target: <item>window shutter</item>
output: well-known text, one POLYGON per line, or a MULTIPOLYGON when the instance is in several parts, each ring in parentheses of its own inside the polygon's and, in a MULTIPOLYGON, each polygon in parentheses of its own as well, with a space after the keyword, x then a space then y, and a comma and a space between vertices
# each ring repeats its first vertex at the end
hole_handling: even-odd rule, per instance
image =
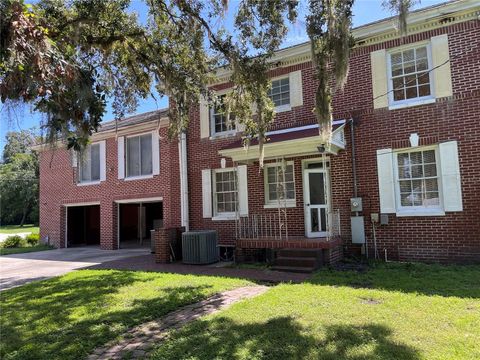
POLYGON ((395 196, 394 182, 393 165, 393 156, 392 149, 382 149, 377 151, 377 164, 379 189, 380 209, 380 213, 396 213, 395 196))
POLYGON ((433 76, 434 94, 436 98, 452 96, 452 91, 451 70, 449 58, 448 34, 437 36, 431 38, 432 58, 432 67, 441 66, 440 68, 433 70, 433 76))
POLYGON ((124 145, 125 139, 122 135, 122 137, 118 137, 117 141, 118 151, 118 179, 123 179, 125 176, 125 147, 124 145))
POLYGON ((248 216, 248 198, 247 165, 242 165, 237 167, 238 187, 238 195, 239 199, 238 203, 240 216, 248 216))
POLYGON ((463 211, 462 199, 461 182, 459 165, 457 141, 451 141, 439 144, 440 163, 443 199, 445 211, 463 211))
POLYGON ((206 218, 211 218, 212 216, 212 193, 211 174, 211 170, 209 169, 206 169, 202 170, 202 191, 203 213, 203 217, 206 218))
POLYGON ((387 55, 385 50, 383 49, 371 53, 371 67, 372 79, 373 101, 374 109, 382 108, 388 106, 388 95, 386 94, 388 90, 387 63, 386 58, 387 55))
POLYGON ((199 105, 200 127, 200 137, 203 138, 208 138, 210 135, 210 114, 208 102, 202 97, 201 97, 199 105))
POLYGON ((159 137, 158 130, 155 130, 152 134, 152 169, 153 175, 159 175, 160 173, 160 156, 159 141, 159 137))
POLYGON ((73 168, 76 168, 78 165, 78 156, 77 151, 76 151, 72 149, 71 152, 71 164, 73 168))
POLYGON ((302 76, 301 71, 302 70, 297 70, 299 71, 291 72, 289 75, 290 97, 290 103, 291 107, 302 106, 303 104, 302 76))
POLYGON ((100 162, 100 181, 105 181, 106 179, 106 141, 104 140, 99 142, 100 162))

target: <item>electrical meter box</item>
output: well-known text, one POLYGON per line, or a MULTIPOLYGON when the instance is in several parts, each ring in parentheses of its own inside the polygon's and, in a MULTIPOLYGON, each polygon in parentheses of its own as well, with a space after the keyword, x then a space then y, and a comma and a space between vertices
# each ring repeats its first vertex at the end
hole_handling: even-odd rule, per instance
POLYGON ((352 243, 357 244, 364 244, 365 242, 364 216, 352 216, 351 219, 352 242, 352 243))
POLYGON ((363 211, 362 198, 360 197, 350 198, 351 210, 353 212, 358 212, 363 211))

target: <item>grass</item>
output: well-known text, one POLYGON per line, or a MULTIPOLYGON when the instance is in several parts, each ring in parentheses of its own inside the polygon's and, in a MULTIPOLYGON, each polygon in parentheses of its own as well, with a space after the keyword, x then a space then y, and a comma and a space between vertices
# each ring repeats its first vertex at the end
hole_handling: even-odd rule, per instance
POLYGON ((39 233, 39 227, 32 224, 25 224, 22 228, 18 225, 10 225, 0 226, 0 234, 13 234, 29 232, 35 233, 39 233))
POLYGON ((35 245, 37 246, 32 246, 13 248, 0 248, 0 256, 5 255, 17 254, 22 253, 27 253, 40 251, 51 250, 55 248, 53 246, 45 245, 35 245))
POLYGON ((198 301, 218 292, 236 287, 251 284, 245 280, 215 277, 107 270, 80 270, 52 279, 32 283, 0 293, 0 327, 2 335, 0 339, 0 359, 83 359, 96 348, 117 337, 133 326, 155 319, 184 305, 198 301))
POLYGON ((197 321, 174 333, 168 341, 158 345, 152 355, 153 359, 332 359, 368 360, 382 359, 480 359, 480 266, 448 266, 413 264, 378 264, 366 272, 325 270, 317 273, 308 283, 278 285, 259 297, 239 303, 220 313, 197 321))

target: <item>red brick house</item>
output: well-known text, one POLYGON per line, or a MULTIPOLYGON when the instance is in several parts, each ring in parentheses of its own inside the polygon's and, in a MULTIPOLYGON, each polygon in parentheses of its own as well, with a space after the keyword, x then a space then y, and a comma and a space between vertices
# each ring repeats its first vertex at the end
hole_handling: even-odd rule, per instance
MULTIPOLYGON (((184 226, 189 229, 216 229, 221 244, 235 247, 238 259, 261 258, 276 254, 273 250, 294 248, 298 251, 281 254, 277 266, 295 265, 295 258, 306 256, 300 249, 310 249, 325 262, 337 261, 346 251, 395 260, 462 262, 480 261, 480 228, 476 208, 480 202, 480 160, 475 148, 480 134, 480 3, 472 0, 462 0, 414 11, 409 17, 409 35, 402 39, 395 30, 395 19, 386 19, 354 29, 356 44, 351 56, 349 78, 344 90, 336 92, 333 99, 334 133, 331 145, 322 148, 313 112, 315 84, 308 43, 277 51, 272 72, 272 99, 276 105, 276 118, 265 146, 265 166, 261 170, 258 164, 258 147, 254 142, 247 150, 243 148, 241 126, 227 119, 219 107, 209 108, 203 101, 192 112, 191 127, 178 143, 166 140, 166 112, 151 113, 123 120, 117 136, 110 123, 92 138, 99 148, 89 150, 101 161, 97 171, 86 171, 74 161, 66 150, 44 151, 41 155, 41 236, 48 236, 58 246, 69 244, 69 211, 73 218, 99 218, 100 243, 103 248, 117 248, 127 232, 126 220, 137 219, 137 225, 130 237, 146 232, 162 220, 164 227, 184 226), (77 210, 78 206, 95 206, 96 210, 77 210), (151 140, 139 136, 150 133, 151 140)), ((212 85, 219 97, 229 89, 228 73, 219 71, 217 84, 212 85)))

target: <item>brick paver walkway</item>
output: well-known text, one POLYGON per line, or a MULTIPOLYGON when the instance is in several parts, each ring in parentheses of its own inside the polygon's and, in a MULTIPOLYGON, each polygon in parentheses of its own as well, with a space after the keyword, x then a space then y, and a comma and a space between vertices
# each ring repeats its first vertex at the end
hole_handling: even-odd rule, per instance
POLYGON ((124 358, 133 359, 141 359, 145 357, 151 349, 153 345, 165 339, 170 330, 178 329, 190 322, 203 316, 217 312, 243 299, 252 298, 265 292, 269 287, 260 286, 247 286, 223 292, 204 300, 181 308, 164 316, 163 318, 145 323, 132 329, 125 334, 123 339, 119 342, 110 343, 103 347, 97 349, 88 358, 89 360, 112 359, 120 359, 124 358))

